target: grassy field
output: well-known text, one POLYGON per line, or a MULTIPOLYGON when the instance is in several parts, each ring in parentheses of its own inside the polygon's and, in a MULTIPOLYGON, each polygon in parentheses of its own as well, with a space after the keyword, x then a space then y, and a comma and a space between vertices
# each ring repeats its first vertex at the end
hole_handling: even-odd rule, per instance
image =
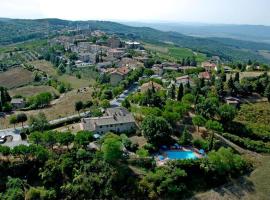
POLYGON ((78 88, 87 87, 91 84, 95 82, 95 78, 96 72, 86 69, 81 69, 80 71, 80 75, 81 73, 82 77, 83 78, 79 79, 75 76, 66 74, 61 75, 57 74, 57 71, 50 62, 43 60, 39 60, 35 61, 29 63, 33 65, 36 67, 36 68, 44 72, 53 77, 54 77, 60 81, 67 83, 70 83, 72 88, 76 89, 78 88))
MULTIPOLYGON (((265 72, 255 71, 247 71, 245 72, 241 72, 239 73, 240 77, 240 79, 242 79, 246 77, 257 77, 263 74, 265 72)), ((233 78, 235 74, 235 73, 230 74, 229 72, 228 74, 226 74, 227 81, 229 79, 231 75, 233 78)), ((268 75, 270 75, 270 72, 268 72, 268 75)))
MULTIPOLYGON (((77 90, 74 90, 67 93, 63 95, 52 105, 50 107, 38 110, 25 111, 24 113, 28 115, 28 119, 30 115, 35 115, 39 113, 40 111, 45 113, 46 116, 48 120, 51 120, 56 119, 75 114, 77 114, 77 112, 75 112, 74 105, 76 101, 82 101, 84 102, 91 99, 92 90, 89 88, 87 88, 87 91, 83 92, 77 93, 77 90)), ((8 115, 4 118, 0 118, 0 126, 4 128, 13 127, 9 125, 9 121, 8 120, 9 116, 8 115)), ((21 113, 20 112, 20 111, 15 112, 15 114, 21 113)))
POLYGON ((63 82, 70 83, 72 88, 76 89, 84 87, 88 87, 91 83, 93 83, 94 80, 90 81, 91 80, 79 79, 77 77, 65 74, 60 76, 59 75, 58 80, 63 82))
POLYGON ((184 58, 190 57, 195 57, 196 61, 199 62, 205 61, 207 59, 205 55, 201 53, 193 52, 192 50, 185 48, 175 47, 171 45, 162 45, 162 46, 150 44, 145 44, 144 47, 149 50, 156 52, 158 54, 157 56, 161 58, 166 60, 173 61, 181 60, 184 58))
POLYGON ((12 96, 17 95, 21 95, 25 97, 33 96, 34 95, 43 92, 49 92, 54 93, 58 95, 59 95, 59 92, 54 88, 50 86, 36 86, 28 85, 30 86, 26 86, 13 89, 9 90, 10 95, 12 96))
POLYGON ((53 77, 56 77, 57 76, 57 72, 55 68, 53 67, 52 63, 49 62, 45 60, 37 60, 35 61, 29 62, 29 64, 33 65, 35 68, 40 70, 53 77))
POLYGON ((147 43, 144 45, 145 49, 146 49, 159 52, 164 53, 168 53, 169 50, 168 49, 166 46, 160 46, 147 43))
POLYGON ((213 189, 207 192, 202 193, 195 195, 196 196, 190 199, 195 200, 238 200, 269 200, 270 194, 270 156, 263 156, 260 159, 260 163, 258 167, 249 175, 243 177, 233 181, 231 183, 218 188, 213 189))
POLYGON ((33 81, 32 72, 29 71, 20 67, 15 67, 17 68, 13 68, 5 72, 1 73, 0 74, 0 86, 3 86, 10 89, 10 88, 14 88, 28 84, 33 81))

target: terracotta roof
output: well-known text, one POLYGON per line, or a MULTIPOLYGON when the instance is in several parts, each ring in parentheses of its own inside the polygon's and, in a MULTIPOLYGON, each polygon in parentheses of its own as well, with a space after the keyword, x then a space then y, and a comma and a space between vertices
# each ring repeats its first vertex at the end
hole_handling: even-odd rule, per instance
POLYGON ((215 68, 217 65, 215 63, 211 62, 203 62, 202 65, 204 67, 211 68, 215 68))
POLYGON ((123 75, 124 75, 128 74, 130 70, 129 69, 128 67, 119 67, 121 68, 117 68, 110 74, 115 73, 117 73, 123 75))
POLYGON ((211 76, 209 72, 202 72, 200 73, 199 74, 199 78, 210 79, 211 79, 211 76))
POLYGON ((164 88, 159 84, 155 82, 151 81, 146 83, 145 82, 142 86, 141 84, 141 90, 142 92, 146 92, 148 89, 152 89, 153 86, 155 90, 160 90, 164 88))

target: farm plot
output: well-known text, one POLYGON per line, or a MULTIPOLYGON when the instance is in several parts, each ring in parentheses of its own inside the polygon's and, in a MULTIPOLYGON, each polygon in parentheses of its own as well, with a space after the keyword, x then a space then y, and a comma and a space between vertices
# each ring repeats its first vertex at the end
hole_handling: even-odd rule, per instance
POLYGON ((51 63, 45 60, 36 60, 28 63, 32 65, 37 69, 40 70, 51 76, 57 76, 57 72, 56 70, 51 63))
POLYGON ((59 95, 59 92, 54 88, 50 86, 36 86, 28 85, 30 86, 26 86, 18 88, 13 89, 9 91, 10 95, 13 96, 17 95, 21 95, 25 97, 33 96, 33 95, 43 92, 49 92, 54 93, 58 95, 59 95))
POLYGON ((26 85, 32 82, 33 80, 32 73, 29 71, 20 67, 15 67, 17 68, 13 68, 5 72, 0 73, 0 85, 9 89, 18 87, 26 85))

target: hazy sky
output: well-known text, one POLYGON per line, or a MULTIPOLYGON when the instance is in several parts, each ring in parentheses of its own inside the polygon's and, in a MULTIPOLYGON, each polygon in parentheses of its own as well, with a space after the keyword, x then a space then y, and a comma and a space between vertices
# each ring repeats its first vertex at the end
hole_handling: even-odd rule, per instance
POLYGON ((270 25, 270 0, 0 0, 0 17, 21 18, 56 18, 76 20, 100 20, 143 21, 147 22, 156 21, 187 22, 221 23, 232 24, 259 24, 270 25))

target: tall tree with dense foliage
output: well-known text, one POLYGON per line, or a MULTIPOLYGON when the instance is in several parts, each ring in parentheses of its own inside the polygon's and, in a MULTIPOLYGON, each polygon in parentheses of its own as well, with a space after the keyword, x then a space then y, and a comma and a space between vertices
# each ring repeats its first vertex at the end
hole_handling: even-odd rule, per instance
POLYGON ((75 102, 75 111, 77 111, 80 116, 80 112, 79 114, 80 110, 84 109, 83 108, 83 102, 82 101, 79 101, 75 102))
POLYGON ((179 86, 177 96, 177 100, 180 101, 181 101, 184 94, 184 88, 182 82, 179 86))
POLYGON ((186 190, 186 186, 184 182, 184 180, 187 175, 187 173, 183 170, 179 168, 174 168, 166 166, 158 168, 153 172, 149 172, 146 176, 143 177, 139 184, 140 188, 145 194, 150 199, 179 199, 185 195, 186 190))
POLYGON ((220 176, 227 176, 228 174, 232 174, 236 172, 238 173, 242 171, 246 168, 247 164, 245 160, 239 155, 233 153, 232 149, 228 148, 221 147, 217 152, 210 152, 208 155, 208 165, 210 166, 207 168, 220 176))
POLYGON ((267 101, 270 102, 270 83, 269 83, 266 88, 264 93, 265 97, 269 100, 267 101))
POLYGON ((190 132, 185 128, 187 127, 185 127, 179 140, 179 144, 184 145, 190 145, 192 140, 192 136, 190 132))
POLYGON ((11 117, 10 115, 9 122, 9 123, 13 125, 15 130, 15 126, 17 122, 17 118, 16 115, 12 115, 11 117))
POLYGON ((33 108, 43 108, 49 105, 49 104, 52 99, 53 98, 51 93, 49 92, 45 92, 41 93, 29 98, 27 104, 33 108))
POLYGON ((74 135, 72 133, 68 132, 65 132, 57 134, 57 141, 62 145, 64 145, 68 147, 74 140, 74 135))
POLYGON ((154 144, 155 146, 159 146, 165 143, 163 142, 166 141, 170 138, 172 131, 172 129, 169 123, 162 117, 158 117, 150 115, 148 116, 146 116, 142 123, 141 128, 144 135, 148 142, 154 144))
POLYGON ((175 89, 176 91, 175 84, 171 84, 171 86, 168 91, 168 97, 174 100, 176 95, 175 94, 175 89))
POLYGON ((223 127, 222 126, 219 122, 210 120, 209 119, 206 123, 206 127, 210 132, 210 140, 209 149, 207 150, 211 151, 213 147, 214 137, 215 132, 221 132, 223 131, 223 127))
POLYGON ((43 112, 39 112, 37 116, 30 116, 29 122, 29 126, 32 131, 35 130, 35 131, 39 131, 43 132, 45 130, 49 127, 49 123, 44 113, 43 112))
POLYGON ((215 82, 215 87, 216 91, 219 96, 223 96, 224 92, 224 85, 222 80, 220 79, 216 79, 215 82))
POLYGON ((92 140, 93 142, 94 137, 93 139, 93 133, 89 131, 80 131, 76 133, 74 140, 75 143, 84 146, 82 147, 86 147, 92 140))
POLYGON ((113 137, 112 136, 105 138, 105 139, 102 145, 101 149, 103 153, 103 156, 104 160, 110 163, 114 163, 121 159, 123 155, 123 145, 120 139, 120 137, 113 137))
POLYGON ((225 104, 220 107, 219 107, 218 111, 220 118, 221 122, 224 124, 230 123, 234 118, 236 116, 237 112, 235 107, 227 104, 225 104))
POLYGON ((230 77, 227 83, 227 84, 229 91, 230 95, 235 95, 235 89, 234 82, 232 77, 230 77))
POLYGON ((236 72, 234 79, 234 82, 240 82, 240 76, 239 72, 236 72))
POLYGON ((28 119, 26 114, 24 113, 19 113, 16 117, 18 123, 22 123, 22 124, 22 128, 24 124, 23 123, 27 121, 27 119, 28 119))
POLYGON ((206 120, 203 116, 199 115, 197 115, 192 118, 192 122, 194 126, 197 126, 197 132, 199 132, 199 127, 205 125, 206 121, 206 120))

